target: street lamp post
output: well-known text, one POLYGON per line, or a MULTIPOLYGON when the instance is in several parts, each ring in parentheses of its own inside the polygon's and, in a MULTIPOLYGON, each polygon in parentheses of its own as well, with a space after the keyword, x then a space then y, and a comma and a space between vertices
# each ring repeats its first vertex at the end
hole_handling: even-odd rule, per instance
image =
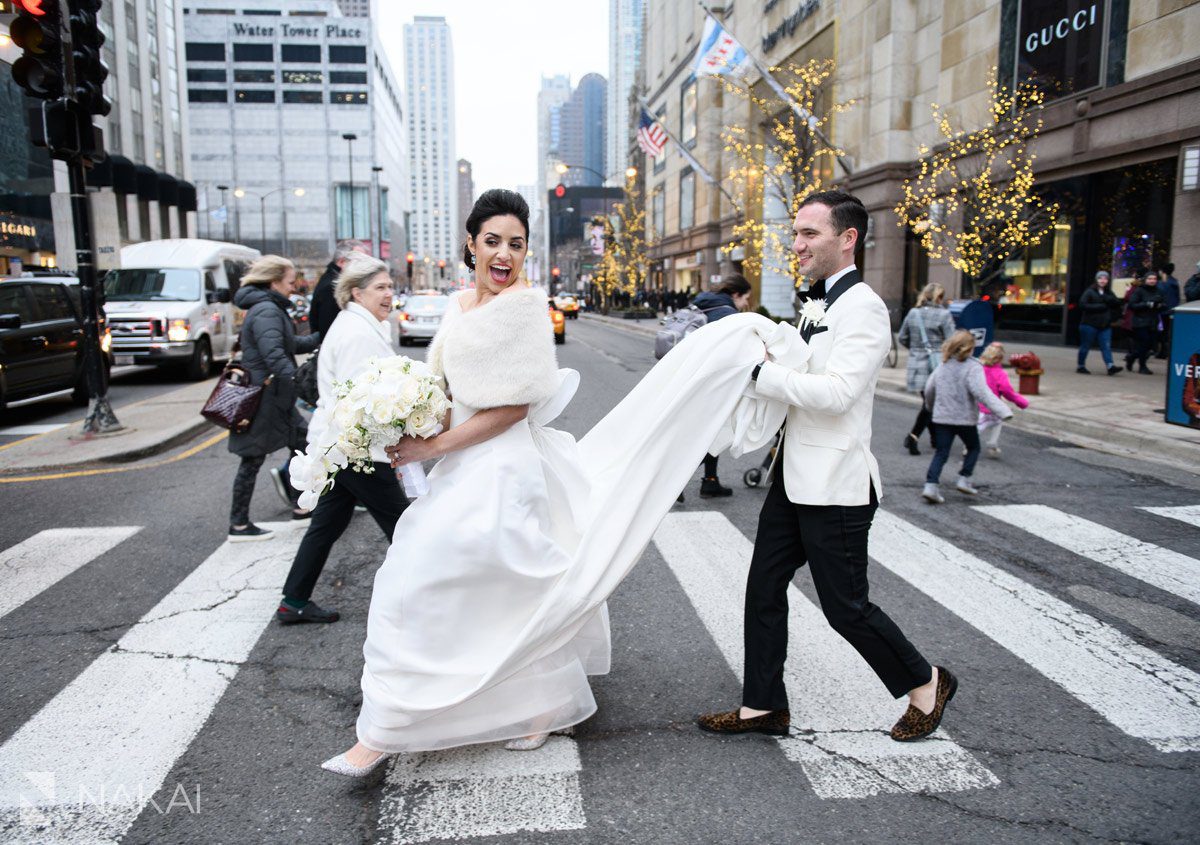
POLYGON ((381 251, 382 234, 384 223, 382 216, 380 185, 380 174, 384 168, 380 166, 371 166, 372 175, 369 217, 370 223, 370 235, 372 243, 372 254, 377 258, 382 258, 381 251))
MULTIPOLYGON (((601 179, 602 184, 608 180, 609 176, 616 174, 614 173, 607 176, 590 167, 581 165, 560 162, 554 167, 560 176, 564 175, 570 170, 575 169, 588 171, 601 179)), ((624 172, 627 179, 635 178, 638 172, 636 167, 630 166, 624 172)))
POLYGON ((355 236, 354 184, 353 175, 353 156, 352 149, 353 141, 357 140, 357 135, 354 133, 343 133, 342 138, 348 142, 349 199, 350 213, 350 232, 349 236, 352 240, 355 236))
MULTIPOLYGON (((260 203, 260 246, 263 253, 267 253, 267 243, 265 225, 265 203, 267 198, 284 190, 282 187, 263 193, 251 191, 239 187, 234 192, 235 197, 242 199, 248 194, 259 199, 260 203)), ((287 249, 286 206, 286 199, 281 203, 282 225, 282 250, 286 255, 287 249)), ((305 188, 296 188, 292 190, 293 195, 299 197, 305 194, 305 188)))
POLYGON ((223 239, 227 242, 229 238, 228 227, 228 218, 229 214, 226 202, 226 193, 229 189, 229 185, 220 184, 216 186, 221 195, 221 205, 224 217, 223 222, 223 239))

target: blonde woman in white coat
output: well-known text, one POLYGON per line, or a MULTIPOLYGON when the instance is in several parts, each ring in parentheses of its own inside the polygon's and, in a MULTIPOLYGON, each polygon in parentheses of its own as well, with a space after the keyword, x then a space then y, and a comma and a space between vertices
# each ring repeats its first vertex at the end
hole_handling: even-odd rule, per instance
MULTIPOLYGON (((310 598, 333 545, 349 525, 357 502, 365 506, 390 542, 396 523, 409 503, 382 448, 373 452, 374 473, 340 472, 332 489, 321 495, 286 581, 276 617, 282 624, 337 621, 340 615, 334 610, 321 607, 310 598)), ((346 262, 335 284, 335 298, 340 310, 321 345, 318 360, 318 406, 309 427, 308 443, 318 442, 325 433, 336 394, 334 384, 353 378, 371 358, 394 355, 389 319, 393 301, 393 285, 385 264, 370 256, 356 252, 346 262)))

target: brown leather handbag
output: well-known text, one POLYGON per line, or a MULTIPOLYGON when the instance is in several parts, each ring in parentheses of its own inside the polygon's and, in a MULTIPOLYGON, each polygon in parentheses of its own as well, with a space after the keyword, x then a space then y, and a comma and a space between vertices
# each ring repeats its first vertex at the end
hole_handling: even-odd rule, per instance
POLYGON ((262 385, 252 385, 250 374, 240 363, 232 361, 226 365, 213 390, 201 411, 201 415, 212 422, 235 433, 240 433, 249 429, 261 402, 263 391, 273 378, 271 374, 262 385))

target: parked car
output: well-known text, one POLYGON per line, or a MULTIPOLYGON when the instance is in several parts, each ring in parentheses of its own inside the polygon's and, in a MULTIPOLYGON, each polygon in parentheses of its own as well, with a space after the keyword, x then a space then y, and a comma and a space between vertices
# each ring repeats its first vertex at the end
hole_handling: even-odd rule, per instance
POLYGON ((580 307, 577 298, 571 295, 560 295, 555 298, 557 305, 567 319, 578 319, 580 307))
POLYGON ((406 346, 417 340, 430 341, 436 335, 445 312, 450 302, 450 297, 431 291, 419 291, 408 297, 403 310, 398 313, 399 342, 401 346, 406 346))
POLYGON ((122 248, 120 256, 121 269, 110 271, 105 279, 105 308, 113 338, 115 364, 144 364, 185 367, 188 378, 199 380, 208 376, 213 362, 228 359, 232 354, 244 314, 231 303, 245 270, 260 254, 258 250, 234 244, 200 239, 170 239, 139 243, 122 248))
POLYGON ((565 343, 565 319, 564 314, 557 305, 554 298, 549 298, 548 302, 549 312, 553 326, 554 336, 556 345, 565 343))
MULTIPOLYGON (((72 277, 24 275, 0 279, 0 408, 20 406, 70 393, 71 399, 82 406, 89 400, 84 367, 84 331, 77 279, 72 277)), ((111 358, 107 352, 112 340, 103 321, 99 324, 105 366, 111 366, 111 358)))

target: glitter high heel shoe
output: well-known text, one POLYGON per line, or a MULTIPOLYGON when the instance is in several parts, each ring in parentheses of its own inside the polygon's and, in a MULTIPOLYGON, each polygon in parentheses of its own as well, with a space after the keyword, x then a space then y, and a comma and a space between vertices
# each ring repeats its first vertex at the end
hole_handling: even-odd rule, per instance
POLYGON ((537 750, 545 744, 549 737, 549 733, 541 733, 529 737, 525 737, 511 740, 505 743, 505 749, 515 751, 528 751, 537 750))
POLYGON ((322 763, 321 768, 336 774, 352 778, 364 778, 377 769, 393 755, 386 753, 382 753, 373 761, 365 766, 355 766, 348 761, 346 753, 342 753, 322 763))

